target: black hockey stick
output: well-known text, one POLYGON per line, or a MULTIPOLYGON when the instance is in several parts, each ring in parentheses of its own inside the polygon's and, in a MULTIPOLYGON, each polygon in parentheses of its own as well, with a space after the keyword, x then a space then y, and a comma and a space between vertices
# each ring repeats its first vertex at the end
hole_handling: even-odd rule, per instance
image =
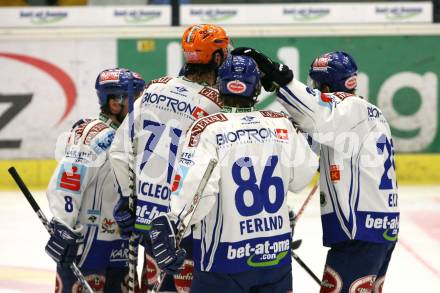
MULTIPOLYGON (((216 159, 211 159, 206 169, 197 189, 192 202, 188 210, 180 222, 177 228, 176 239, 176 244, 179 248, 181 240, 182 241, 187 230, 190 226, 190 223, 193 215, 197 208, 201 198, 203 196, 203 192, 205 188, 214 169, 218 162, 216 159)), ((161 271, 159 277, 151 291, 153 293, 157 293, 160 289, 165 278, 166 274, 164 271, 161 271)))
POLYGON ((317 282, 320 287, 322 284, 321 280, 316 276, 313 272, 301 259, 292 249, 291 252, 293 258, 308 274, 317 282))
MULTIPOLYGON (((136 186, 135 159, 136 153, 135 143, 134 126, 134 97, 133 80, 133 76, 132 72, 129 72, 128 95, 128 128, 131 147, 128 152, 129 180, 130 187, 129 206, 130 211, 134 214, 136 213, 136 199, 137 201, 136 186)), ((135 232, 134 228, 129 238, 129 248, 128 263, 129 267, 128 282, 128 293, 134 293, 136 288, 138 287, 138 283, 136 277, 136 273, 138 258, 138 241, 139 235, 135 232)))
MULTIPOLYGON (((14 167, 9 167, 8 171, 13 178, 20 189, 32 207, 34 211, 38 216, 40 220, 45 227, 49 234, 53 234, 53 230, 50 226, 49 222, 41 209, 24 182, 14 167)), ((72 271, 77 278, 80 282, 83 288, 85 288, 88 293, 93 293, 92 289, 79 269, 76 264, 77 263, 72 263, 70 267, 72 271)))

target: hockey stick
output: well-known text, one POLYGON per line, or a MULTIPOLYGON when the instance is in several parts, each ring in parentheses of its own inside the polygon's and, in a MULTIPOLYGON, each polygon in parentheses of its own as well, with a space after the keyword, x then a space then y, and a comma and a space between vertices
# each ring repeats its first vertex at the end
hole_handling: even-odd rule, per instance
POLYGON ((322 285, 321 281, 313 272, 301 259, 292 249, 291 252, 293 259, 310 275, 319 285, 320 286, 322 285))
MULTIPOLYGON (((188 228, 191 221, 193 215, 196 210, 203 192, 212 173, 214 169, 218 162, 216 159, 211 159, 201 180, 195 194, 191 205, 185 215, 182 219, 177 228, 176 239, 176 244, 178 248, 188 228)), ((166 273, 163 271, 161 271, 160 275, 151 292, 153 293, 157 293, 160 289, 164 280, 166 273)))
MULTIPOLYGON (((319 278, 313 272, 301 259, 293 250, 297 249, 300 245, 295 245, 298 247, 294 248, 293 245, 291 249, 292 257, 309 275, 321 286, 321 282, 319 278)), ((303 213, 306 207, 312 198, 316 191, 318 187, 318 183, 316 183, 312 188, 303 204, 294 218, 295 224, 303 213)), ((295 243, 295 241, 291 243, 295 243)))
MULTIPOLYGON (((133 76, 131 71, 129 76, 128 91, 128 128, 129 134, 131 147, 128 151, 129 181, 131 191, 129 198, 129 208, 133 215, 135 214, 136 208, 136 201, 137 197, 136 192, 136 175, 134 169, 135 159, 134 157, 136 153, 135 151, 134 132, 134 104, 133 81, 133 76)), ((134 293, 136 286, 135 281, 137 284, 136 276, 136 272, 138 257, 138 245, 137 240, 139 236, 137 234, 133 228, 133 231, 129 238, 129 258, 128 263, 129 267, 128 282, 128 293, 134 293)))
MULTIPOLYGON (((45 227, 49 234, 53 234, 53 230, 50 226, 49 222, 41 209, 37 203, 24 182, 14 167, 9 167, 8 171, 15 181, 18 186, 37 215, 42 223, 45 227)), ((94 293, 92 289, 85 279, 85 278, 77 266, 76 263, 72 263, 70 268, 74 274, 80 282, 83 288, 85 288, 88 293, 94 293)))
POLYGON ((312 198, 316 191, 318 187, 318 183, 316 183, 312 188, 308 195, 306 199, 297 213, 294 218, 294 221, 297 222, 300 217, 303 213, 306 207, 312 198))

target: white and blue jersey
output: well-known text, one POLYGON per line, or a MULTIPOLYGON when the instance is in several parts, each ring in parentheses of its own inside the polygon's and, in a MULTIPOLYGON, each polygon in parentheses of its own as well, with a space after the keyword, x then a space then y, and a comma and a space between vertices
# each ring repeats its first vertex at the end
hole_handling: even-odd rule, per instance
POLYGON ((223 113, 212 114, 196 121, 188 132, 180 159, 171 197, 171 217, 177 219, 188 211, 198 185, 211 158, 215 158, 218 162, 209 180, 198 205, 191 219, 195 267, 198 271, 225 273, 237 273, 262 268, 273 268, 291 264, 290 249, 291 235, 286 200, 287 190, 298 191, 306 186, 311 180, 317 169, 318 161, 316 155, 312 153, 304 137, 298 133, 290 121, 282 114, 269 111, 260 111, 233 113, 223 113))
MULTIPOLYGON (((146 233, 151 229, 150 223, 152 219, 162 213, 168 212, 172 185, 174 176, 174 169, 186 132, 194 121, 199 118, 219 111, 221 107, 218 91, 211 87, 193 82, 183 77, 164 77, 151 81, 141 97, 134 102, 134 132, 136 187, 137 201, 135 229, 139 232, 146 233)), ((114 142, 110 150, 110 159, 119 188, 121 196, 129 196, 131 192, 129 178, 129 154, 132 153, 129 131, 129 119, 128 114, 121 126, 116 133, 114 142)))
POLYGON ((329 246, 335 243, 352 239, 382 243, 396 242, 399 228, 399 215, 397 185, 394 158, 394 151, 390 128, 380 109, 359 97, 346 93, 324 93, 309 88, 297 80, 293 80, 290 84, 280 88, 277 93, 279 100, 284 104, 295 121, 302 130, 310 134, 320 145, 320 169, 321 211, 324 245, 329 246))
POLYGON ((110 267, 125 267, 128 257, 128 242, 121 239, 113 215, 113 210, 118 198, 108 158, 108 150, 113 140, 116 126, 107 116, 101 114, 99 119, 87 119, 77 123, 70 133, 66 136, 66 140, 57 145, 61 157, 57 167, 50 181, 47 192, 50 210, 55 218, 72 228, 78 225, 84 225, 84 249, 78 264, 82 268, 101 270, 110 267))

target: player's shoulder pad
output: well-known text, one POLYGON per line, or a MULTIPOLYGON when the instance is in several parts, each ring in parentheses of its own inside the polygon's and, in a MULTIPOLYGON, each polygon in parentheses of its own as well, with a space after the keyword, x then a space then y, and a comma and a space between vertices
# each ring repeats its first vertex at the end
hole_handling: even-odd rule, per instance
POLYGON ((223 103, 220 98, 219 95, 219 91, 216 89, 208 86, 204 86, 199 92, 199 94, 205 97, 210 100, 219 107, 223 107, 223 103))
POLYGON ((189 130, 190 134, 190 138, 188 142, 188 146, 191 147, 195 147, 197 146, 199 142, 200 136, 207 127, 212 124, 218 122, 223 122, 228 120, 225 114, 221 113, 216 113, 204 117, 199 119, 195 121, 189 130))
POLYGON ((151 80, 145 87, 145 89, 148 89, 151 85, 156 84, 166 84, 172 80, 174 78, 169 76, 163 76, 165 77, 161 77, 157 79, 151 80))
POLYGON ((80 136, 80 144, 86 146, 90 146, 93 151, 98 154, 108 149, 112 142, 115 134, 115 130, 111 128, 106 124, 100 120, 96 119, 96 120, 91 121, 81 130, 82 132, 80 136))
POLYGON ((261 110, 259 111, 263 117, 272 118, 288 118, 288 116, 284 113, 280 112, 276 112, 268 110, 261 110))

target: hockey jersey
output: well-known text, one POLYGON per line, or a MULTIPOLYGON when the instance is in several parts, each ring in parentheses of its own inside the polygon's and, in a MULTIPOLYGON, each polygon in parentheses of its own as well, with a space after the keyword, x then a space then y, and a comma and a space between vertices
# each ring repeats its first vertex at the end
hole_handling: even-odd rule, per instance
MULTIPOLYGON (((151 227, 150 223, 153 218, 160 214, 168 211, 171 192, 172 179, 174 175, 174 168, 187 130, 196 119, 219 111, 221 106, 217 90, 211 87, 192 82, 183 77, 163 77, 151 82, 142 95, 134 104, 133 116, 134 126, 135 166, 137 202, 135 230, 147 233, 151 227)), ((129 117, 126 118, 116 133, 115 139, 110 151, 110 158, 121 196, 129 196, 131 192, 129 178, 129 154, 132 153, 129 131, 129 117)))
POLYGON ((290 247, 291 237, 286 199, 287 191, 298 191, 308 184, 317 170, 318 162, 316 155, 311 151, 304 137, 299 134, 284 114, 267 111, 254 111, 239 113, 217 113, 197 120, 188 132, 180 159, 171 197, 171 216, 177 220, 189 210, 196 190, 210 159, 215 158, 218 162, 209 180, 199 203, 192 217, 194 246, 193 251, 196 270, 226 273, 236 273, 255 269, 282 266, 290 263, 290 247))
POLYGON ((284 103, 290 114, 301 129, 307 132, 321 145, 320 158, 320 197, 324 245, 329 246, 334 243, 354 239, 381 243, 394 242, 397 238, 399 227, 399 217, 398 196, 394 156, 393 140, 388 122, 379 108, 359 97, 346 93, 339 92, 326 94, 308 87, 294 79, 290 84, 280 88, 277 94, 280 100, 284 103))
POLYGON ((73 128, 64 141, 59 141, 57 148, 62 150, 61 158, 48 186, 47 195, 52 215, 71 228, 77 225, 84 225, 84 250, 81 258, 78 263, 80 267, 95 268, 105 268, 110 262, 117 266, 124 266, 127 259, 128 248, 125 241, 121 240, 113 214, 113 208, 117 201, 118 197, 114 183, 108 158, 108 150, 113 140, 116 126, 107 116, 101 114, 99 119, 92 119, 80 120, 73 128))

